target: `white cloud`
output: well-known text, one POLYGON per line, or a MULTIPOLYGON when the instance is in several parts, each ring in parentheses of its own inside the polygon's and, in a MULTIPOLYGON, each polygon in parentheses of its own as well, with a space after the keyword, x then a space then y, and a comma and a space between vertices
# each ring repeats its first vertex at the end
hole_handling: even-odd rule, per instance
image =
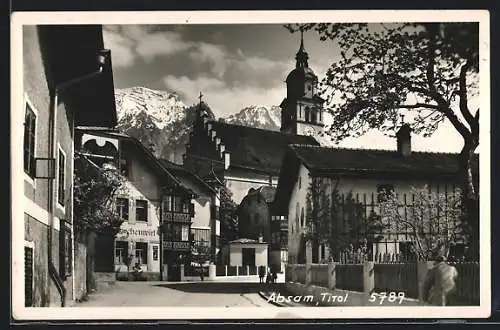
POLYGON ((105 47, 111 50, 111 54, 114 67, 129 67, 134 64, 137 56, 133 50, 133 46, 134 42, 130 39, 125 37, 121 34, 117 32, 113 29, 103 29, 103 38, 105 47))
POLYGON ((137 41, 136 50, 139 55, 147 62, 152 60, 159 56, 166 56, 176 54, 185 51, 191 47, 190 43, 184 41, 179 34, 172 32, 157 32, 143 35, 140 40, 137 41))
POLYGON ((164 78, 164 82, 167 88, 177 91, 185 95, 185 103, 190 104, 196 103, 200 92, 204 94, 204 99, 214 112, 217 117, 223 117, 238 112, 245 107, 256 104, 270 105, 278 105, 281 101, 285 94, 283 88, 265 88, 245 86, 237 87, 228 87, 224 81, 216 78, 204 77, 199 77, 192 79, 185 77, 175 77, 170 75, 164 78))

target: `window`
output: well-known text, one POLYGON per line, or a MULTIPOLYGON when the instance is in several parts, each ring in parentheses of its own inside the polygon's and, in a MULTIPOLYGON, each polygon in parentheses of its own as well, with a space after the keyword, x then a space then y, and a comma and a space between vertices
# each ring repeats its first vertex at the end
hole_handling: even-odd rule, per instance
POLYGON ((182 204, 182 212, 185 213, 190 213, 190 200, 186 198, 186 200, 185 198, 182 204))
POLYGON ((115 264, 125 264, 126 262, 126 258, 128 254, 128 242, 124 241, 116 241, 115 246, 115 264))
POLYGON ((317 111, 316 109, 312 109, 311 112, 311 122, 316 123, 317 121, 317 111))
POLYGON ((394 186, 389 184, 380 184, 382 185, 377 185, 377 200, 379 203, 382 202, 386 201, 389 196, 394 192, 394 186))
POLYGON ((304 210, 303 206, 301 210, 300 221, 301 227, 304 227, 304 210))
POLYGON ((182 198, 179 196, 175 196, 174 199, 174 212, 181 212, 182 210, 182 198))
POLYGON ((305 109, 305 121, 308 122, 310 121, 310 109, 308 105, 305 109))
POLYGON ((66 164, 65 155, 61 148, 60 150, 59 148, 58 169, 58 203, 62 206, 64 206, 65 200, 65 168, 66 164))
POLYGON ((136 200, 136 221, 145 222, 149 221, 148 220, 148 202, 145 200, 136 200))
POLYGON ((136 247, 135 252, 136 262, 137 262, 142 265, 147 265, 147 252, 148 244, 143 242, 136 242, 136 247))
POLYGON ((130 161, 127 159, 124 158, 120 159, 120 171, 123 176, 128 177, 130 172, 130 161))
POLYGON ((184 241, 188 241, 189 239, 189 226, 187 225, 182 225, 181 230, 181 240, 184 241))
POLYGON ((299 174, 298 183, 298 188, 301 189, 301 177, 299 174))
POLYGON ((24 126, 24 171, 29 177, 34 178, 35 174, 35 158, 36 126, 36 116, 31 107, 27 103, 26 105, 25 119, 24 126))
POLYGON ((153 246, 153 261, 157 261, 158 259, 159 247, 157 246, 153 246))
POLYGON ((172 211, 172 196, 167 195, 167 196, 164 197, 163 204, 163 211, 172 211))
POLYGON ((129 215, 129 200, 125 198, 117 198, 117 212, 120 218, 124 220, 124 221, 128 221, 129 215))

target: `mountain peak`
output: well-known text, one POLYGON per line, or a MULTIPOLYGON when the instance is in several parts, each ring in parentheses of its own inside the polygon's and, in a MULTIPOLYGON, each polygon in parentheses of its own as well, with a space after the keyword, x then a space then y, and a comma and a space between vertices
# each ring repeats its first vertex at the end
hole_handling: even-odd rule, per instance
POLYGON ((235 114, 229 116, 224 120, 228 123, 238 124, 241 125, 259 128, 277 131, 280 129, 281 121, 281 110, 278 106, 256 105, 251 105, 246 107, 239 112, 235 114))

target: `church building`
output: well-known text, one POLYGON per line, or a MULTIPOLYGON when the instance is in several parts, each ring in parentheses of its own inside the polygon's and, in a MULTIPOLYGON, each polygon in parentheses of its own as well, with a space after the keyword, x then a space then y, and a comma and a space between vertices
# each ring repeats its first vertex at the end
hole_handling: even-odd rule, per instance
POLYGON ((288 75, 286 79, 287 93, 281 104, 281 128, 280 132, 231 124, 212 119, 204 109, 204 105, 201 101, 189 139, 183 161, 185 167, 207 180, 214 180, 225 181, 228 189, 232 192, 234 201, 239 204, 247 194, 251 188, 256 189, 262 186, 271 186, 276 187, 282 160, 287 146, 291 144, 320 145, 316 138, 323 128, 323 114, 322 105, 324 101, 317 94, 317 85, 318 79, 308 64, 308 55, 304 47, 303 38, 296 56, 296 66, 288 75))
POLYGON ((309 56, 304 47, 303 36, 296 57, 296 67, 286 76, 286 96, 281 103, 281 131, 273 131, 231 124, 215 120, 209 116, 201 100, 189 139, 184 157, 183 166, 208 182, 213 181, 225 184, 231 193, 234 201, 240 206, 239 212, 253 210, 253 214, 245 212, 239 215, 239 226, 245 234, 245 239, 258 239, 261 227, 267 228, 263 234, 270 247, 268 252, 271 265, 279 270, 287 260, 286 247, 281 243, 287 241, 287 232, 279 222, 271 224, 271 201, 264 202, 263 207, 248 207, 244 201, 250 202, 256 196, 255 192, 261 192, 263 188, 276 188, 287 146, 294 144, 316 146, 320 145, 316 138, 321 134, 323 127, 323 99, 317 95, 318 78, 308 64, 309 56), (261 217, 259 221, 254 220, 261 217))

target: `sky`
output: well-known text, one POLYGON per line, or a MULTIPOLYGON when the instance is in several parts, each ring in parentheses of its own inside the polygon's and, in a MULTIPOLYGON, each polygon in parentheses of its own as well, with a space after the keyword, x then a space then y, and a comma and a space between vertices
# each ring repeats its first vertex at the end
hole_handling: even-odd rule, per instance
MULTIPOLYGON (((300 44, 300 34, 290 32, 281 25, 275 24, 245 25, 241 24, 209 25, 185 24, 183 25, 105 25, 103 29, 105 47, 111 50, 115 88, 139 86, 178 93, 185 104, 190 105, 197 103, 200 92, 217 117, 223 117, 238 112, 249 105, 279 105, 286 94, 285 77, 295 66, 295 56, 300 44)), ((338 46, 333 41, 321 42, 315 32, 304 32, 305 49, 309 54, 309 65, 321 80, 330 64, 340 56, 338 46)), ((412 136, 412 146, 413 150, 444 152, 459 152, 462 146, 462 138, 449 123, 445 122, 430 138, 412 136)), ((395 138, 386 136, 379 132, 373 131, 361 137, 348 139, 341 142, 340 147, 379 149, 395 149, 396 143, 395 138)))

